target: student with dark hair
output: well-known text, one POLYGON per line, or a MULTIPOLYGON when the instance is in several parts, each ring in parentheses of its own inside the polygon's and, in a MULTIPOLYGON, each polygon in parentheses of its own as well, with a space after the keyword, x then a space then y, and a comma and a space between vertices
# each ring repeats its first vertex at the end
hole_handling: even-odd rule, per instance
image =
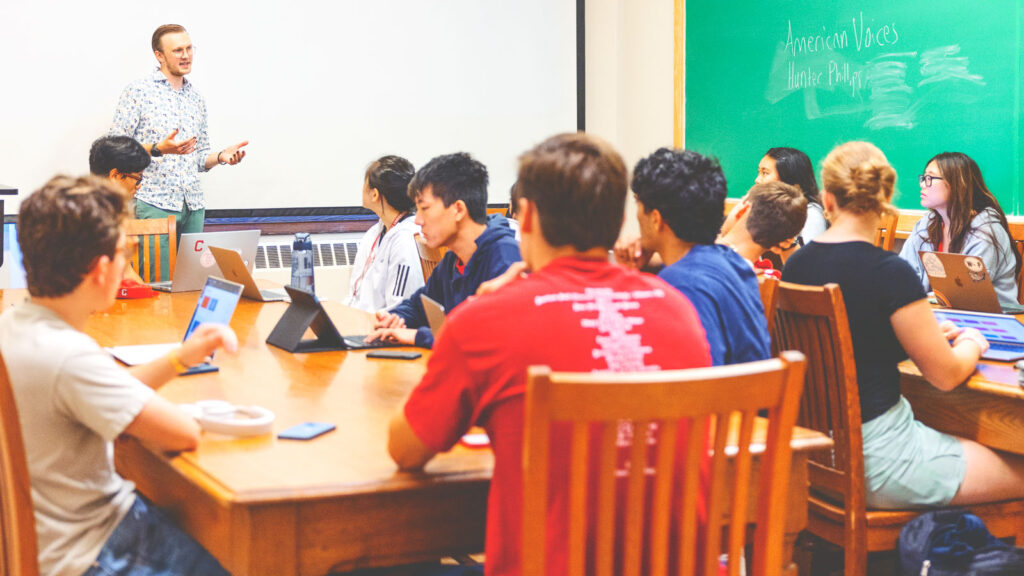
MULTIPOLYGON (((496 460, 488 502, 486 538, 486 574, 500 576, 521 574, 523 408, 527 366, 546 365, 557 371, 635 371, 709 366, 710 356, 696 313, 686 298, 659 279, 609 263, 608 255, 623 221, 628 172, 623 160, 608 144, 584 132, 553 136, 520 157, 519 177, 523 259, 532 274, 525 278, 508 276, 506 285, 463 304, 450 316, 438 340, 424 378, 412 392, 402 412, 391 420, 388 451, 401 469, 420 469, 437 453, 451 449, 471 426, 481 426, 487 431, 496 460)), ((564 529, 568 507, 555 504, 548 508, 547 574, 567 574, 567 539, 564 529)), ((552 461, 566 460, 570 434, 552 434, 552 461)), ((552 499, 563 504, 568 490, 565 475, 553 475, 552 499)), ((622 470, 628 460, 628 448, 621 448, 616 456, 622 470)), ((640 430, 653 442, 659 439, 657 430, 640 430)), ((629 423, 621 424, 620 434, 633 434, 629 423)), ((614 488, 623 496, 624 480, 614 488)), ((685 436, 676 446, 686 446, 685 436)))
POLYGON ((899 255, 910 264, 926 290, 930 290, 930 284, 919 257, 919 251, 936 251, 972 255, 981 258, 992 281, 1001 304, 1017 305, 1017 280, 1021 267, 1021 257, 1014 249, 1005 214, 994 196, 987 187, 977 163, 964 153, 947 152, 936 155, 926 163, 925 172, 918 179, 921 191, 921 205, 929 210, 927 216, 919 219, 899 255))
POLYGON ((55 177, 21 203, 17 231, 30 297, 0 316, 0 342, 20 416, 31 485, 41 574, 99 576, 107 574, 217 576, 228 574, 215 559, 115 472, 112 441, 123 433, 162 451, 192 450, 199 441, 200 428, 193 418, 153 392, 188 366, 200 364, 218 348, 237 349, 237 338, 228 326, 204 325, 166 357, 127 370, 83 332, 92 313, 108 309, 113 304, 129 246, 123 231, 128 197, 111 182, 90 176, 82 178, 55 177))
POLYGON ((442 304, 447 314, 476 291, 480 284, 505 272, 510 265, 520 260, 519 246, 505 218, 499 214, 488 217, 486 212, 488 179, 487 167, 466 153, 456 153, 436 157, 420 169, 409 183, 407 196, 415 202, 417 211, 415 221, 426 244, 432 248, 446 247, 448 251, 434 270, 424 286, 394 307, 391 312, 378 311, 374 330, 367 336, 368 340, 381 339, 429 348, 434 344, 421 300, 421 293, 442 304))
POLYGON ((809 213, 806 198, 797 187, 777 181, 754 185, 731 213, 729 218, 736 218, 735 225, 729 227, 729 231, 719 238, 720 243, 730 246, 759 270, 771 269, 770 261, 760 258, 766 251, 781 254, 795 246, 797 236, 800 232, 809 213))
POLYGON ((862 424, 866 502, 870 508, 899 508, 959 506, 1024 497, 1024 458, 1000 453, 977 443, 933 430, 916 420, 909 402, 901 395, 899 363, 910 356, 926 381, 941 391, 952 390, 969 378, 989 344, 983 335, 974 328, 961 329, 936 320, 917 276, 908 264, 897 255, 872 245, 881 215, 894 209, 890 203, 897 175, 882 152, 869 142, 848 142, 832 150, 822 164, 823 202, 832 224, 829 230, 789 258, 782 280, 808 285, 838 284, 846 307, 856 369, 862 424))
POLYGON ((730 247, 714 243, 723 219, 726 190, 725 178, 717 162, 692 151, 662 148, 636 163, 632 180, 643 251, 659 254, 666 266, 658 275, 686 296, 695 306, 705 331, 715 365, 740 363, 768 358, 770 354, 770 341, 758 284, 753 267, 730 247))
POLYGON ((344 304, 371 312, 392 308, 425 284, 414 235, 420 231, 414 220, 414 204, 407 194, 408 185, 416 172, 412 163, 398 156, 388 155, 375 161, 367 168, 363 185, 362 206, 373 211, 380 219, 364 235, 360 241, 350 280, 350 293, 344 304))
POLYGON ((806 244, 826 230, 827 224, 821 202, 812 164, 808 156, 798 149, 786 147, 774 147, 769 149, 758 165, 758 174, 754 183, 759 184, 777 181, 796 186, 800 189, 807 201, 806 206, 807 215, 805 223, 799 234, 801 243, 806 244))
POLYGON ((138 189, 144 176, 143 172, 151 164, 151 156, 139 142, 129 136, 107 136, 96 139, 91 146, 89 158, 90 172, 95 175, 108 178, 117 183, 130 195, 134 195, 138 189))
POLYGON ((510 202, 505 215, 511 228, 512 228, 515 233, 517 242, 521 239, 518 208, 518 202, 521 195, 518 186, 518 182, 514 182, 510 189, 510 202))

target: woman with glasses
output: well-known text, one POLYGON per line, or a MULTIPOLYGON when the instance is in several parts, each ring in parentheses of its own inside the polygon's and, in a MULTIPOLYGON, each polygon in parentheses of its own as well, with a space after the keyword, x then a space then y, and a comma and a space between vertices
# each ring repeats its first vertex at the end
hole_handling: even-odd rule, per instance
POLYGON ((345 301, 346 305, 370 312, 387 309, 401 302, 425 284, 415 237, 420 228, 414 224, 414 204, 407 194, 407 187, 415 172, 413 164, 402 157, 390 155, 382 157, 370 164, 365 173, 362 197, 363 207, 371 209, 380 220, 368 230, 360 241, 350 279, 350 295, 345 301))
POLYGON ((872 245, 882 214, 895 210, 890 203, 897 175, 877 146, 864 142, 850 142, 837 147, 826 157, 822 167, 822 202, 832 226, 814 241, 796 252, 788 261, 782 280, 807 285, 839 284, 846 308, 856 368, 862 426, 866 499, 869 508, 896 508, 962 505, 1024 497, 1024 458, 996 452, 975 442, 935 431, 915 420, 909 402, 901 395, 898 363, 910 356, 929 383, 941 390, 952 390, 971 376, 980 357, 990 346, 982 334, 973 328, 959 329, 949 323, 938 324, 914 271, 895 254, 872 245))
POLYGON ((930 211, 918 221, 899 255, 911 265, 926 291, 930 289, 929 281, 919 256, 920 251, 948 252, 976 256, 983 261, 1002 305, 1017 305, 1017 278, 1021 268, 1021 257, 1014 251, 1006 217, 997 200, 986 186, 979 168, 975 161, 965 154, 957 152, 944 152, 933 157, 927 162, 924 174, 919 176, 921 205, 930 211))

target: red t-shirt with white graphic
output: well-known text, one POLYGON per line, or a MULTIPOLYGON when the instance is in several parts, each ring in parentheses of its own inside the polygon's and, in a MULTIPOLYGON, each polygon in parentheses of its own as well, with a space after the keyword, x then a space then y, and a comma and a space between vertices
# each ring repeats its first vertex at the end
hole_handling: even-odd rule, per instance
MULTIPOLYGON (((520 574, 523 401, 527 366, 546 365, 557 371, 641 371, 711 366, 711 357, 702 326, 692 305, 681 293, 654 276, 596 260, 561 257, 539 271, 492 294, 469 299, 449 315, 429 361, 426 375, 408 399, 404 413, 414 432, 431 450, 448 451, 472 425, 481 426, 488 432, 496 461, 489 496, 486 548, 486 570, 489 575, 520 574)), ((549 574, 565 573, 565 541, 567 530, 567 474, 553 473, 547 527, 549 574)), ((568 461, 568 435, 556 433, 550 455, 554 467, 568 461)), ((620 423, 620 440, 627 440, 633 430, 620 423)))

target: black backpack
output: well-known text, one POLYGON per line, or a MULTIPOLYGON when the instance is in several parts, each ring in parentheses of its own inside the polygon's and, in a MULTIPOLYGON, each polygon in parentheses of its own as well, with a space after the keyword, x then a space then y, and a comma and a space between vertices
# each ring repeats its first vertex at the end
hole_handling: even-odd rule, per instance
POLYGON ((981 519, 974 515, 958 509, 944 509, 924 513, 905 525, 900 533, 898 544, 901 572, 905 576, 1024 576, 1024 549, 1016 548, 997 539, 988 531, 981 519))

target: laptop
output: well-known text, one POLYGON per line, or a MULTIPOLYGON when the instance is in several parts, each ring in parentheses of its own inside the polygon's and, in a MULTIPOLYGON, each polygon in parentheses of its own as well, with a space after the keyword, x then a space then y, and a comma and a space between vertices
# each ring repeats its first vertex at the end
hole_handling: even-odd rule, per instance
POLYGON ((421 294, 421 300, 430 329, 435 339, 438 337, 440 331, 444 324, 446 316, 445 307, 425 294, 421 294))
POLYGON ((176 257, 174 274, 171 281, 151 283, 150 286, 155 290, 166 292, 196 291, 202 288, 207 277, 219 273, 216 261, 207 247, 213 245, 238 251, 250 270, 253 266, 260 234, 260 230, 245 230, 241 231, 188 233, 181 235, 176 257))
POLYGON ((267 338, 268 343, 294 353, 405 347, 405 344, 378 341, 366 342, 364 335, 350 336, 341 336, 320 302, 312 293, 286 285, 285 289, 291 301, 289 306, 267 338), (311 328, 317 338, 304 340, 303 335, 311 328))
MULTIPOLYGON (((199 296, 191 319, 188 325, 183 341, 188 339, 199 326, 205 323, 229 325, 243 289, 242 285, 209 275, 199 296)), ((114 357, 129 366, 133 366, 150 362, 164 356, 181 344, 176 343, 118 346, 106 348, 114 357)), ((217 367, 207 362, 191 368, 181 375, 188 375, 218 371, 217 367)))
POLYGON ((933 310, 938 321, 949 320, 960 327, 971 327, 980 331, 990 343, 990 349, 981 357, 988 360, 1013 361, 1024 358, 1024 325, 1013 316, 948 310, 933 310))
POLYGON ((997 296, 991 279, 981 258, 976 256, 941 252, 920 251, 919 255, 924 269, 928 277, 935 297, 939 304, 945 307, 976 312, 1017 314, 1024 313, 1024 308, 1019 305, 1001 304, 997 296))
POLYGON ((233 250, 211 245, 207 247, 213 256, 220 270, 222 276, 226 279, 244 285, 242 296, 249 299, 264 302, 289 300, 286 292, 275 290, 260 290, 251 274, 251 266, 247 266, 243 259, 241 254, 233 250))

